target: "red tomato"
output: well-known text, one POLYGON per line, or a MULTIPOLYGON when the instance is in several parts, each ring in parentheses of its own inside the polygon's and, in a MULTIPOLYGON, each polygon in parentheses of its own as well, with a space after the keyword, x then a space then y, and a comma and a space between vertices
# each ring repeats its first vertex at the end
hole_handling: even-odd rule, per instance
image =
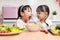
POLYGON ((0 30, 0 33, 8 33, 12 31, 9 30, 0 30))
POLYGON ((11 32, 11 30, 8 30, 7 33, 11 32))
POLYGON ((2 32, 0 29, 0 34, 2 32))
POLYGON ((0 30, 0 33, 5 33, 5 30, 0 30))

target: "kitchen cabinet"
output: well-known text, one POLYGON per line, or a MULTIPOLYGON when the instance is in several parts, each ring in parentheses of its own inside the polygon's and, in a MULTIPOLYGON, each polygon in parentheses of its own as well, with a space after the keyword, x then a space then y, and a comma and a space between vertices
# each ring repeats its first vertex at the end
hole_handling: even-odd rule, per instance
POLYGON ((1 17, 0 19, 0 24, 2 24, 3 23, 3 19, 1 17))
POLYGON ((2 15, 4 19, 16 19, 17 17, 17 12, 18 8, 16 7, 2 7, 2 15))
POLYGON ((16 21, 18 20, 3 20, 3 24, 7 24, 11 25, 16 24, 16 21))
POLYGON ((3 6, 2 9, 3 23, 6 24, 15 24, 16 22, 17 16, 17 12, 18 8, 16 7, 12 7, 6 6, 8 7, 3 6))

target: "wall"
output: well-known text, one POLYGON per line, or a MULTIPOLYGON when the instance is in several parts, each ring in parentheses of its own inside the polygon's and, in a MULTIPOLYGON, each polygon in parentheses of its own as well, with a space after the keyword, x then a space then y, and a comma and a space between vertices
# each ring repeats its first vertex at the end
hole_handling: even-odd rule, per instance
MULTIPOLYGON (((2 7, 5 6, 12 6, 16 7, 14 6, 19 7, 21 5, 27 4, 31 6, 32 8, 32 12, 34 15, 33 16, 35 17, 36 11, 37 6, 44 4, 49 6, 50 9, 50 14, 49 19, 52 19, 52 13, 51 12, 54 10, 56 10, 58 14, 57 15, 56 19, 60 20, 60 7, 56 2, 55 0, 0 0, 0 16, 1 18, 2 11, 2 7)), ((37 18, 35 18, 35 19, 36 19, 37 18)))

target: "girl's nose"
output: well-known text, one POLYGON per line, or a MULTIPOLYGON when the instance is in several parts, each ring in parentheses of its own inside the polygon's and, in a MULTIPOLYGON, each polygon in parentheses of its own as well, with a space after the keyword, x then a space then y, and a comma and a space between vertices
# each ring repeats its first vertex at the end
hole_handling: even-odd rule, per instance
POLYGON ((29 15, 30 16, 32 16, 31 12, 29 15))

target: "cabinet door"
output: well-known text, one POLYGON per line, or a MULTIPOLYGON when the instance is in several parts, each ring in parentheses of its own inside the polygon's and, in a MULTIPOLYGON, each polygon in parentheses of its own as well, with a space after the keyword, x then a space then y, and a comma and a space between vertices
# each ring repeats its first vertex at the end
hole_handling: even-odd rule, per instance
POLYGON ((7 18, 12 19, 17 18, 17 9, 19 8, 15 7, 2 7, 3 18, 7 18))

